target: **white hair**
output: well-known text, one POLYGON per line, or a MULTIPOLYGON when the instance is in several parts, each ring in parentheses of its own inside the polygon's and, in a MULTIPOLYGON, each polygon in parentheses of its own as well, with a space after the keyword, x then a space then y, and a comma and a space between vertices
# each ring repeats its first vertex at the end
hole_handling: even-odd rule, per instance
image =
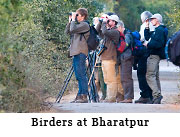
POLYGON ((123 27, 124 28, 125 27, 123 21, 121 20, 119 20, 117 26, 118 27, 123 27))

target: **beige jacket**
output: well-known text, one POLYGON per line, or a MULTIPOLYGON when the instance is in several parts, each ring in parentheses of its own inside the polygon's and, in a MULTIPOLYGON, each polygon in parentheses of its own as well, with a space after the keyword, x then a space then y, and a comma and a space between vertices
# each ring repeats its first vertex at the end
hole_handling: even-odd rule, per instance
POLYGON ((101 60, 115 60, 116 62, 117 58, 117 53, 116 49, 115 44, 118 44, 120 36, 120 35, 116 27, 115 27, 111 29, 107 29, 106 27, 106 23, 105 22, 101 23, 103 24, 99 23, 96 28, 99 33, 100 37, 104 38, 102 39, 105 40, 105 45, 107 48, 108 49, 104 51, 101 56, 101 60))
POLYGON ((87 57, 88 53, 88 50, 87 41, 86 41, 89 36, 90 33, 89 32, 83 35, 79 33, 87 32, 90 28, 88 23, 83 21, 84 22, 76 23, 75 21, 71 21, 71 23, 68 23, 65 30, 65 33, 70 35, 71 37, 70 54, 70 56, 74 56, 79 54, 82 53, 86 55, 87 57), (83 37, 85 36, 85 38, 83 37))

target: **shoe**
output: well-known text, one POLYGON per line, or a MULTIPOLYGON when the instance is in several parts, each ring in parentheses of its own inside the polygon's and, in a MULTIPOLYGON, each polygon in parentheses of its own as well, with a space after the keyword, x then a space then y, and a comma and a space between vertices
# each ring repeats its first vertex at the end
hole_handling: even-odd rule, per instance
POLYGON ((107 99, 107 98, 103 100, 100 100, 101 103, 115 103, 116 101, 116 99, 114 98, 107 99))
POLYGON ((145 104, 153 104, 153 100, 151 98, 150 101, 149 101, 145 104))
POLYGON ((153 104, 161 104, 161 99, 162 101, 163 96, 159 96, 159 97, 153 99, 153 104))
POLYGON ((116 102, 119 103, 124 100, 124 96, 122 94, 118 93, 116 96, 116 102))
POLYGON ((102 96, 100 99, 100 101, 102 101, 106 99, 106 97, 102 96))
POLYGON ((118 102, 121 103, 132 103, 132 99, 123 99, 125 100, 118 102))
POLYGON ((140 103, 145 104, 151 101, 150 98, 145 98, 141 97, 137 100, 135 100, 135 103, 140 103))
POLYGON ((83 97, 80 95, 76 95, 76 98, 72 101, 69 103, 76 103, 76 101, 81 99, 83 97))
POLYGON ((81 98, 77 99, 75 103, 88 103, 87 95, 83 94, 82 96, 81 94, 81 98))

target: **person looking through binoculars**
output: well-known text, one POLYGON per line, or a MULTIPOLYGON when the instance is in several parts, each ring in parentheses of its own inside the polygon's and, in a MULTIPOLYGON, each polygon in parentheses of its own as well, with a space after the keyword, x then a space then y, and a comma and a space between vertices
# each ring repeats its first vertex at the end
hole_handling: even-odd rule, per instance
POLYGON ((88 23, 84 21, 86 21, 88 16, 88 12, 87 9, 83 8, 79 8, 76 12, 72 12, 72 16, 70 13, 69 17, 69 21, 66 27, 65 32, 65 33, 70 35, 71 37, 70 52, 70 56, 74 57, 73 58, 73 66, 75 74, 75 76, 78 82, 78 85, 79 89, 76 97, 74 101, 71 102, 73 103, 88 103, 87 94, 88 96, 88 81, 86 71, 86 58, 88 54, 88 48, 86 40, 89 36, 90 33, 89 32, 84 34, 84 36, 81 35, 81 33, 87 32, 90 28, 88 23))
MULTIPOLYGON (((119 18, 117 15, 113 14, 109 15, 105 14, 99 19, 99 22, 97 26, 96 25, 96 29, 98 32, 100 37, 103 38, 103 45, 106 49, 101 53, 100 57, 102 61, 102 68, 104 79, 104 81, 107 85, 107 96, 105 100, 105 102, 115 102, 118 100, 124 100, 120 98, 119 99, 119 95, 123 95, 123 91, 119 74, 116 74, 116 70, 115 70, 117 58, 117 54, 115 44, 118 44, 120 36, 116 26, 119 20, 119 18)), ((120 71, 120 66, 119 68, 119 73, 120 71)))

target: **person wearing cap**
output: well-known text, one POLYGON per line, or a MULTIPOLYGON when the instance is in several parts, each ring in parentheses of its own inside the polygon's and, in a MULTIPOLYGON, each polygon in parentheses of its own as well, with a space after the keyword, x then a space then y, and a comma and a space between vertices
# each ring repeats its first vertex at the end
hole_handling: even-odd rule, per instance
POLYGON ((133 60, 132 52, 131 48, 133 43, 133 39, 132 35, 131 35, 129 30, 125 28, 123 21, 120 20, 117 25, 117 29, 118 29, 120 33, 124 35, 126 44, 126 48, 124 50, 120 55, 120 59, 119 57, 121 64, 120 63, 121 73, 120 71, 121 78, 121 82, 123 87, 124 93, 124 100, 117 102, 120 103, 132 103, 132 101, 134 98, 134 85, 132 76, 132 72, 133 60))
MULTIPOLYGON (((140 98, 137 100, 135 100, 135 103, 143 103, 145 104, 151 102, 152 98, 152 91, 148 84, 146 79, 147 63, 147 56, 148 58, 147 50, 144 50, 144 54, 143 55, 139 57, 135 57, 135 63, 137 72, 137 76, 139 85, 139 89, 141 90, 140 94, 140 98)), ((141 18, 142 24, 140 28, 140 32, 139 32, 141 36, 141 42, 145 45, 149 42, 147 41, 146 41, 144 36, 144 32, 146 25, 146 20, 150 21, 149 22, 149 27, 150 31, 154 31, 155 29, 155 28, 152 24, 149 19, 152 17, 152 13, 148 11, 145 11, 141 13, 141 18)))
POLYGON ((146 76, 148 84, 152 90, 153 99, 152 102, 154 104, 160 104, 163 97, 161 93, 161 87, 159 77, 159 67, 160 59, 165 59, 165 55, 164 48, 166 43, 166 39, 167 29, 163 24, 162 21, 162 17, 159 13, 155 14, 150 18, 151 22, 155 27, 155 31, 150 31, 149 25, 149 21, 146 21, 146 27, 144 31, 145 38, 148 42, 149 39, 149 41, 146 45, 148 49, 148 51, 150 55, 147 60, 147 71, 146 76))
MULTIPOLYGON (((107 17, 103 17, 103 21, 100 21, 97 26, 96 28, 99 33, 99 35, 103 38, 104 44, 107 49, 102 53, 100 57, 102 61, 102 68, 103 72, 104 80, 107 85, 107 96, 105 100, 105 102, 116 102, 117 99, 120 99, 118 95, 120 94, 123 95, 123 91, 121 83, 120 77, 121 76, 116 74, 115 65, 116 67, 117 56, 115 44, 118 44, 120 36, 116 26, 119 20, 119 18, 117 15, 113 14, 109 15, 105 16, 107 17)), ((120 66, 119 69, 120 71, 120 66)), ((121 100, 123 100, 122 98, 121 100)))

